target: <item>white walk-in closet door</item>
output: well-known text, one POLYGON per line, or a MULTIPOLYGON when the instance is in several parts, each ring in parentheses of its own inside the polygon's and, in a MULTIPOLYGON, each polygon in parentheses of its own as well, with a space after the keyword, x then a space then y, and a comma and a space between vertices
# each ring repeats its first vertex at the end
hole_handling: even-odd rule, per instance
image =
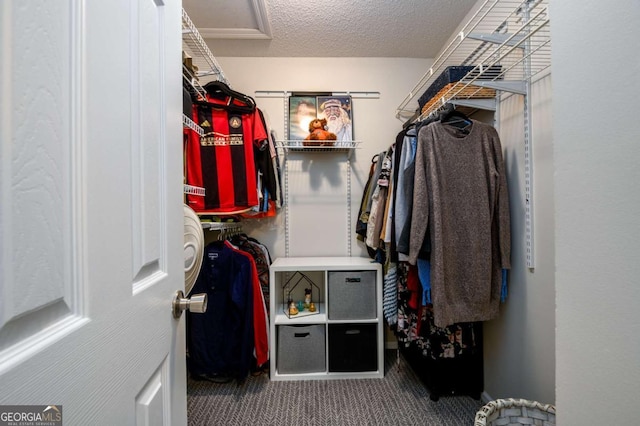
POLYGON ((172 294, 184 287, 181 135, 180 2, 173 0, 131 0, 99 1, 77 0, 0 1, 0 413, 39 413, 43 418, 69 425, 186 425, 184 320, 174 320, 171 310, 172 294))

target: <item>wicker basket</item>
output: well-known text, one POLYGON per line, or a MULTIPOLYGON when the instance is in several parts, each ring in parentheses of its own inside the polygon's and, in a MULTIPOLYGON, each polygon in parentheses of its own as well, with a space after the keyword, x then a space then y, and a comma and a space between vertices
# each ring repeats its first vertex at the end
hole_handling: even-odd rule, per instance
POLYGON ((555 415, 556 411, 554 405, 540 403, 523 399, 497 399, 486 404, 476 413, 474 426, 508 426, 529 425, 552 426, 556 425, 555 415))

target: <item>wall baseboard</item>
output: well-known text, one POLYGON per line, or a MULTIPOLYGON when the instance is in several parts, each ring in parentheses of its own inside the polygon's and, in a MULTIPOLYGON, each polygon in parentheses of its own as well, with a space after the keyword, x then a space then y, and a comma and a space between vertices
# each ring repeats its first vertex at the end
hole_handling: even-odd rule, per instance
POLYGON ((493 400, 493 398, 485 391, 483 391, 481 395, 481 401, 485 404, 493 400))

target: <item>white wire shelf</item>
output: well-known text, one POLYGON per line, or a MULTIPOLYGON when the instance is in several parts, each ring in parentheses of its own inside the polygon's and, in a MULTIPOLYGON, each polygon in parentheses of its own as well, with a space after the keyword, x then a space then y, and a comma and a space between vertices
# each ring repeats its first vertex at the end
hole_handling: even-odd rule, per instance
MULTIPOLYGON (((182 38, 183 50, 191 56, 194 64, 198 67, 197 77, 209 76, 214 75, 215 79, 223 82, 231 87, 229 82, 223 73, 222 69, 197 29, 184 9, 182 9, 182 38)), ((195 78, 190 82, 195 86, 200 86, 195 78)), ((195 88, 200 90, 200 87, 195 88)))
POLYGON ((197 132, 200 136, 204 136, 204 130, 197 124, 190 119, 190 118, 183 114, 183 127, 186 127, 191 129, 197 132))
POLYGON ((484 109, 494 109, 495 101, 481 101, 489 96, 482 94, 487 89, 523 94, 525 90, 524 82, 548 69, 551 63, 550 56, 551 52, 548 9, 547 0, 486 0, 462 29, 439 54, 432 66, 415 85, 396 110, 396 117, 403 120, 415 115, 421 119, 436 111, 443 105, 452 100, 460 100, 459 104, 465 105, 462 100, 468 100, 469 105, 484 109), (443 92, 438 92, 435 101, 421 108, 417 101, 423 93, 449 66, 474 66, 464 78, 453 84, 449 84, 443 92))
POLYGON ((205 188, 189 185, 185 184, 184 187, 184 194, 201 196, 205 196, 205 188))
POLYGON ((280 140, 276 142, 277 147, 285 150, 291 152, 350 152, 355 149, 358 149, 361 141, 336 141, 334 146, 305 146, 305 144, 314 143, 322 143, 328 141, 315 141, 293 140, 280 140))

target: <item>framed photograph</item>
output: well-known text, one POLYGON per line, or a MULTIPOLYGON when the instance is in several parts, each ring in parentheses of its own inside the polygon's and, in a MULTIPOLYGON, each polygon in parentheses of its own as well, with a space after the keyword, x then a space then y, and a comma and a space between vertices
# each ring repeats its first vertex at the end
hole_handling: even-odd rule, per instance
POLYGON ((289 100, 289 117, 288 140, 304 140, 309 134, 309 123, 316 118, 323 118, 327 120, 327 130, 337 135, 337 146, 340 142, 353 141, 352 102, 351 96, 334 96, 330 93, 293 93, 289 100))
POLYGON ((352 105, 350 96, 317 96, 318 118, 323 118, 327 120, 327 130, 337 135, 337 145, 339 146, 341 142, 353 141, 352 105))
POLYGON ((309 134, 309 125, 311 121, 317 117, 317 103, 316 96, 300 96, 292 95, 289 99, 289 119, 288 140, 304 140, 309 134))

